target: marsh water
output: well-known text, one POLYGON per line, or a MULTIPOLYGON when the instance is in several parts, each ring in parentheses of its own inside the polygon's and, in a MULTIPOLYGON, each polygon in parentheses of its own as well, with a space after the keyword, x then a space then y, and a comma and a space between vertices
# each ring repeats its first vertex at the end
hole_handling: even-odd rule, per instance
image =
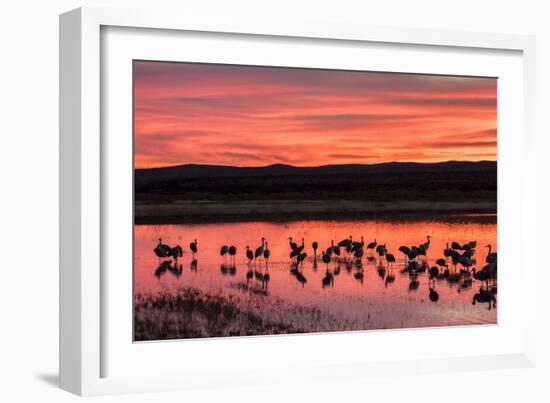
POLYGON ((492 285, 495 298, 488 300, 483 298, 482 283, 467 276, 452 280, 440 278, 431 283, 426 272, 413 276, 403 271, 407 258, 397 249, 402 245, 421 245, 430 234, 431 242, 426 256, 429 268, 442 256, 447 243, 476 241, 476 267, 481 268, 485 263, 488 243, 497 251, 497 228, 495 215, 480 216, 472 215, 420 220, 362 220, 222 223, 183 225, 139 225, 135 227, 134 285, 135 305, 135 340, 145 340, 281 333, 379 329, 458 325, 491 324, 497 322, 496 285, 492 285), (351 235, 356 242, 363 236, 365 244, 365 255, 360 266, 342 250, 341 257, 326 264, 321 260, 321 251, 351 235), (185 252, 177 262, 161 262, 153 251, 159 240, 171 246, 181 245, 185 252), (300 246, 303 237, 307 256, 298 269, 290 257, 289 236, 300 246), (366 249, 374 239, 396 257, 396 261, 390 268, 387 262, 366 249), (268 260, 258 258, 250 263, 246 256, 247 244, 253 251, 261 245, 261 237, 266 239, 270 255, 268 260), (235 258, 219 256, 221 245, 233 245, 238 249, 235 258), (198 253, 193 256, 188 244, 197 238, 198 253), (312 241, 318 241, 319 247, 315 258, 312 246, 312 241), (332 282, 323 281, 328 272, 332 273, 332 282), (197 300, 208 305, 205 309, 199 308, 197 300), (192 304, 186 304, 185 298, 193 298, 192 304), (225 302, 231 305, 231 310, 226 309, 225 302))

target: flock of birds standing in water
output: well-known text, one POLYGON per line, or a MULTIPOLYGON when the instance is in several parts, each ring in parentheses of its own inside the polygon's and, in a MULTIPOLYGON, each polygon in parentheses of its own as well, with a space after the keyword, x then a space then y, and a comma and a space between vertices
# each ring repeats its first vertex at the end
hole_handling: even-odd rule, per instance
MULTIPOLYGON (((474 279, 482 283, 478 293, 474 295, 472 303, 488 303, 489 309, 496 307, 497 253, 493 252, 490 244, 485 246, 487 252, 481 270, 476 269, 477 261, 475 257, 477 242, 473 240, 462 245, 457 242, 447 243, 441 257, 435 260, 435 265, 429 266, 427 256, 432 237, 428 235, 425 242, 418 245, 398 247, 398 251, 404 255, 404 264, 401 273, 408 273, 410 279, 409 290, 416 290, 419 285, 418 276, 423 273, 427 273, 429 280, 429 297, 432 302, 436 302, 440 299, 435 287, 437 280, 445 280, 451 284, 455 283, 459 284, 458 290, 471 287, 474 279)), ((322 280, 322 287, 334 287, 334 277, 340 275, 341 263, 351 273, 355 267, 354 277, 362 283, 364 278, 363 257, 368 261, 378 261, 378 274, 384 279, 386 287, 396 279, 392 268, 396 261, 395 255, 390 252, 386 243, 381 244, 375 239, 366 245, 363 236, 356 242, 351 235, 336 244, 332 240, 330 245, 319 254, 319 242, 313 241, 311 245, 313 256, 313 270, 318 268, 318 256, 326 267, 326 272, 322 280), (336 263, 335 267, 330 267, 330 263, 336 263)), ((260 282, 262 289, 267 289, 270 278, 268 263, 271 255, 267 239, 261 237, 261 245, 254 249, 247 245, 244 252, 249 266, 246 274, 247 284, 254 278, 260 282)), ((169 247, 159 238, 154 251, 160 264, 155 274, 158 278, 167 270, 179 277, 182 272, 182 265, 177 266, 178 258, 183 256, 182 246, 169 247)), ((298 245, 291 236, 289 240, 289 257, 291 265, 290 273, 304 286, 307 281, 302 264, 308 258, 303 237, 298 245)), ((223 260, 220 271, 224 274, 236 275, 235 259, 237 254, 237 247, 233 245, 223 245, 220 249, 220 255, 223 260)), ((189 246, 192 255, 191 270, 197 271, 198 240, 194 239, 189 246)))

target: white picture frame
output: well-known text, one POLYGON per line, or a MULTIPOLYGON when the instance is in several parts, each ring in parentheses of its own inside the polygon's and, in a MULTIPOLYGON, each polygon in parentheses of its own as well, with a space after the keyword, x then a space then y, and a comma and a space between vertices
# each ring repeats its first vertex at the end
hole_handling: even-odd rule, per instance
MULTIPOLYGON (((125 147, 125 136, 110 134, 115 127, 126 133, 131 110, 125 102, 129 95, 124 86, 125 63, 139 51, 145 58, 174 60, 180 56, 167 50, 186 33, 192 33, 195 39, 214 34, 217 41, 247 38, 253 41, 269 41, 282 49, 291 40, 301 45, 329 46, 334 52, 350 43, 360 53, 363 45, 393 46, 396 52, 421 52, 434 67, 423 64, 404 66, 403 70, 445 74, 457 73, 479 75, 500 68, 508 83, 499 88, 499 246, 512 242, 511 232, 522 245, 527 245, 527 234, 534 243, 535 223, 534 95, 535 85, 534 38, 528 36, 356 26, 325 22, 306 21, 299 25, 279 21, 215 20, 141 10, 121 10, 83 7, 60 16, 60 383, 62 388, 80 395, 89 395, 293 381, 297 373, 301 378, 324 379, 327 369, 334 369, 330 378, 352 371, 357 376, 449 371, 534 366, 535 294, 521 287, 536 270, 534 254, 521 255, 521 274, 515 288, 506 279, 506 258, 501 265, 504 278, 499 280, 499 294, 505 296, 499 307, 499 326, 445 329, 446 337, 457 340, 466 337, 495 337, 495 347, 489 351, 456 348, 452 351, 428 352, 422 341, 437 329, 408 330, 321 335, 307 335, 153 343, 138 348, 127 336, 127 299, 121 296, 122 304, 112 300, 116 294, 124 295, 132 285, 123 286, 128 278, 104 271, 111 258, 105 232, 110 226, 125 227, 124 219, 115 225, 115 214, 108 214, 117 189, 109 181, 123 184, 128 153, 115 165, 109 157, 109 147, 125 147), (375 350, 355 355, 353 348, 364 343, 397 343, 405 338, 414 339, 421 349, 413 354, 398 349, 389 357, 376 356, 375 350), (327 359, 315 356, 314 349, 329 338, 346 343, 338 358, 327 359), (160 366, 159 356, 177 357, 181 353, 187 360, 163 360, 164 373, 134 372, 136 356, 144 367, 160 366), (244 345, 253 351, 272 351, 263 362, 242 359, 240 352, 244 345), (459 61, 468 54, 482 61, 476 71, 459 61), (448 52, 447 68, 435 64, 436 52, 448 52), (294 361, 280 354, 283 348, 303 351, 294 361), (131 46, 132 36, 138 36, 143 29, 139 50, 131 46), (217 359, 221 370, 214 372, 200 362, 210 364, 217 359), (513 103, 500 103, 501 97, 514 98, 513 103), (503 224, 510 223, 506 234, 501 234, 503 224), (121 60, 110 65, 106 58, 121 60), (105 33, 114 35, 107 40, 105 33)), ((276 50, 268 56, 253 52, 258 64, 271 63, 277 58, 286 66, 282 51, 276 50)), ((522 252, 498 250, 504 258, 522 252)), ((204 60, 216 62, 215 57, 207 56, 204 60)), ((250 45, 243 39, 243 49, 250 45)), ((204 57, 196 52, 195 59, 204 57)), ((197 49, 189 42, 189 49, 197 49)))

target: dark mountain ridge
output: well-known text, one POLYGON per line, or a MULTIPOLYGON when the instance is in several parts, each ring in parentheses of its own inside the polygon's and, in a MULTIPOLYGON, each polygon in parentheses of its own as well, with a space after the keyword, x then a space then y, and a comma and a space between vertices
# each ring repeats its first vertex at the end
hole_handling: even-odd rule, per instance
POLYGON ((480 161, 476 162, 462 161, 447 161, 435 163, 393 162, 374 164, 353 164, 327 165, 315 167, 300 167, 282 164, 276 164, 259 167, 246 167, 190 164, 167 167, 135 170, 136 182, 147 182, 167 179, 194 178, 251 177, 273 176, 330 175, 349 175, 380 174, 394 173, 399 174, 435 172, 467 172, 496 171, 497 161, 480 161))

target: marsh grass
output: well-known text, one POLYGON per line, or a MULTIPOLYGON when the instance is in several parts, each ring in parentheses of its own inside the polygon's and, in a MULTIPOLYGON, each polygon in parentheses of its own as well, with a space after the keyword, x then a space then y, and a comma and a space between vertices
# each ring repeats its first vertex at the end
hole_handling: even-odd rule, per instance
POLYGON ((181 288, 175 293, 147 294, 139 294, 135 296, 134 317, 134 341, 143 341, 215 337, 286 334, 367 329, 373 327, 369 317, 365 320, 346 320, 338 319, 316 307, 288 303, 282 300, 255 293, 247 293, 242 296, 235 295, 209 294, 194 288, 181 288))

